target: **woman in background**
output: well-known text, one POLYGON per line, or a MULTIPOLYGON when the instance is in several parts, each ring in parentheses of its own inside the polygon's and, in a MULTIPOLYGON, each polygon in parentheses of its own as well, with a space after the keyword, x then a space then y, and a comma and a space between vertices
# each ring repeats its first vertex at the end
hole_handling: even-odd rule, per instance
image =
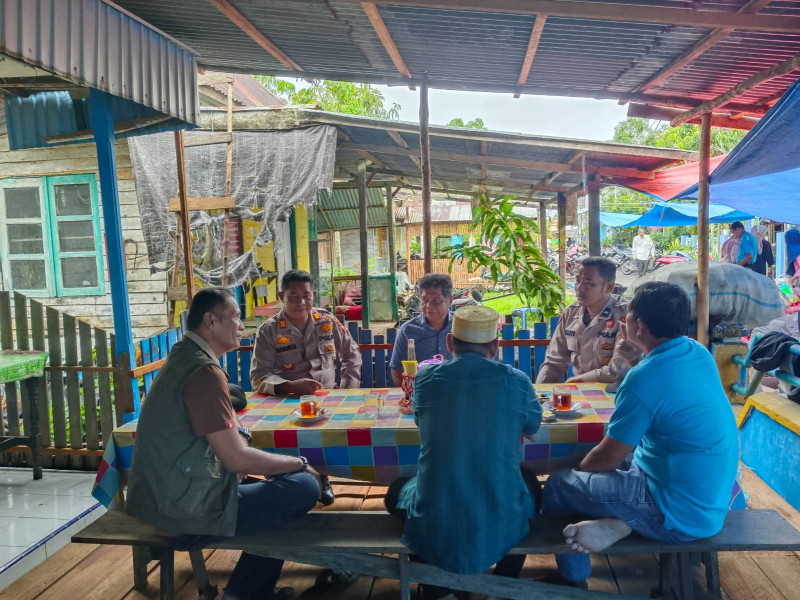
POLYGON ((758 252, 756 260, 752 268, 756 272, 766 276, 770 266, 774 265, 774 257, 771 244, 766 236, 768 228, 764 223, 760 225, 755 225, 751 228, 751 232, 755 237, 757 241, 757 250, 758 252))

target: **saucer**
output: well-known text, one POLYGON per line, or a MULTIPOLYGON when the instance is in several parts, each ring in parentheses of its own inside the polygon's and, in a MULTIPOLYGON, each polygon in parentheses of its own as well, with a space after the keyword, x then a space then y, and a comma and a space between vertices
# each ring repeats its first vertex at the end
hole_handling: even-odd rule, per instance
POLYGON ((546 411, 552 412, 557 417, 568 418, 572 418, 582 415, 581 409, 583 407, 578 403, 572 403, 570 410, 556 410, 552 401, 547 401, 542 404, 542 408, 546 411))
POLYGON ((291 414, 298 420, 303 423, 309 424, 318 422, 329 418, 331 415, 326 408, 322 408, 318 410, 317 415, 310 417, 306 417, 302 416, 300 408, 294 410, 291 414))

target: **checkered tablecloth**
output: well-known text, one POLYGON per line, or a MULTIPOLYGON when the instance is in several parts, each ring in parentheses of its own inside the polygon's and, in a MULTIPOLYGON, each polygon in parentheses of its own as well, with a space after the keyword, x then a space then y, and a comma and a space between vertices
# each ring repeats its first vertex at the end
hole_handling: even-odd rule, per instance
MULTIPOLYGON (((400 389, 371 389, 388 397, 378 418, 365 418, 362 395, 371 390, 360 389, 320 391, 321 406, 332 413, 331 418, 311 424, 301 424, 291 413, 300 406, 298 398, 282 398, 251 394, 247 408, 238 414, 240 421, 252 431, 253 446, 281 454, 305 456, 314 467, 331 475, 377 483, 387 484, 400 476, 409 476, 416 473, 420 449, 419 432, 412 415, 399 412, 400 389)), ((605 384, 571 384, 573 401, 581 406, 580 416, 560 419, 553 423, 544 423, 532 439, 522 438, 521 458, 539 472, 546 473, 572 464, 577 456, 583 455, 602 440, 614 407, 613 396, 604 393, 605 384)), ((135 420, 115 429, 100 466, 93 495, 107 506, 120 500, 124 479, 132 459, 136 426, 135 420)), ((536 385, 537 392, 551 392, 552 385, 536 385)))
POLYGON ((45 363, 48 357, 48 352, 42 351, 8 350, 0 351, 0 384, 5 384, 27 379, 33 377, 39 377, 43 376, 45 363))

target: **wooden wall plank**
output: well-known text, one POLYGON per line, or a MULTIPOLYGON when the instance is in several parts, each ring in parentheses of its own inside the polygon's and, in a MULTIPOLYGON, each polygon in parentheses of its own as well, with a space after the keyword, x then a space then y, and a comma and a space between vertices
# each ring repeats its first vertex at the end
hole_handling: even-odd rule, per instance
MULTIPOLYGON (((39 378, 38 393, 38 398, 39 418, 42 446, 51 446, 50 421, 50 399, 48 382, 49 376, 39 378)), ((44 308, 40 302, 30 299, 31 333, 32 349, 46 351, 44 320, 44 308)))
MULTIPOLYGON (((97 402, 95 382, 95 374, 91 372, 82 372, 82 378, 83 400, 85 420, 85 431, 87 448, 93 450, 101 449, 98 435, 97 402)), ((94 366, 94 355, 92 328, 89 324, 83 321, 79 321, 80 357, 80 365, 85 366, 94 366)))
MULTIPOLYGON (((53 437, 54 445, 59 448, 67 448, 64 376, 60 373, 50 375, 51 402, 53 414, 53 437)), ((63 364, 61 340, 60 313, 50 306, 46 310, 49 362, 50 366, 59 366, 63 364)))
MULTIPOLYGON (((71 448, 82 448, 81 404, 80 390, 78 373, 70 370, 66 375, 67 400, 69 431, 69 444, 71 448)), ((78 355, 76 321, 75 317, 63 313, 63 335, 65 351, 64 358, 67 365, 78 365, 78 355)))

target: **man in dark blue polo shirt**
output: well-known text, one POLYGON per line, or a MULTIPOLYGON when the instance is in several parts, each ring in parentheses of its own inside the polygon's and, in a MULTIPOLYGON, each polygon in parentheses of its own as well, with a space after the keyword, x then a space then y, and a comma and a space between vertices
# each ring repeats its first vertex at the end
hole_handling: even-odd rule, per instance
POLYGON ((424 276, 417 283, 420 290, 421 314, 410 320, 402 326, 397 335, 390 363, 392 379, 395 386, 401 385, 402 361, 407 359, 408 340, 412 338, 415 342, 416 357, 419 362, 440 354, 446 359, 453 358, 446 345, 446 339, 451 330, 452 318, 450 312, 453 286, 451 278, 445 274, 432 273, 424 276))

